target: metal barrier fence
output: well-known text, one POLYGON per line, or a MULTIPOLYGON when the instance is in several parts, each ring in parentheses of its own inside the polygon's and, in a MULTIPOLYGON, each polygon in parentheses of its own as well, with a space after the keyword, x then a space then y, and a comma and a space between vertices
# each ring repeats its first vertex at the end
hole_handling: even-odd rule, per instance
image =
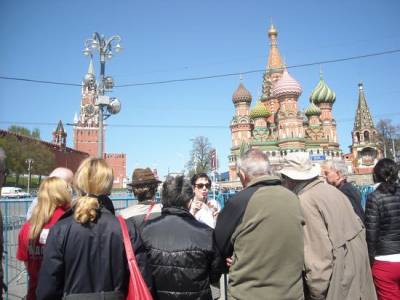
MULTIPOLYGON (((26 295, 27 287, 27 274, 24 264, 16 259, 16 254, 18 243, 18 234, 20 229, 26 220, 26 215, 33 198, 26 198, 22 199, 0 199, 0 207, 3 217, 3 228, 4 250, 3 259, 4 281, 9 289, 4 295, 4 300, 13 299, 22 299, 26 295)), ((116 197, 112 199, 116 212, 133 204, 136 200, 131 195, 129 199, 126 194, 124 195, 116 195, 116 197)))
MULTIPOLYGON (((3 263, 4 275, 4 281, 8 287, 8 292, 4 294, 4 299, 23 299, 26 293, 27 287, 27 276, 24 264, 17 260, 16 259, 16 254, 18 242, 18 234, 21 227, 26 220, 26 215, 33 198, 26 198, 24 199, 0 199, 0 208, 3 215, 3 227, 4 249, 3 263)), ((132 194, 126 194, 112 194, 112 200, 116 211, 123 209, 135 203, 136 200, 132 197, 132 194)), ((222 207, 235 193, 231 192, 232 193, 217 193, 215 197, 222 207)), ((367 194, 373 191, 372 186, 356 186, 362 195, 362 202, 364 208, 367 194)))

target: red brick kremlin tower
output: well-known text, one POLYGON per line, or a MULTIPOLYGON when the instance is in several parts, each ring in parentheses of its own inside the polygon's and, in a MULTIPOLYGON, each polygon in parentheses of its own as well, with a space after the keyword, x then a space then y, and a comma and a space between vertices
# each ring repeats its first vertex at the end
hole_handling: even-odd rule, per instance
POLYGON ((236 169, 236 161, 244 151, 250 148, 258 148, 265 152, 269 157, 272 164, 280 164, 284 156, 290 152, 307 152, 313 160, 339 159, 341 152, 337 139, 336 124, 332 114, 332 106, 336 99, 336 95, 325 82, 321 74, 319 82, 311 94, 310 103, 304 112, 299 110, 298 102, 303 90, 300 83, 290 75, 282 60, 277 41, 278 32, 272 24, 267 34, 270 40, 270 47, 266 69, 263 77, 262 94, 255 105, 251 110, 252 96, 242 82, 232 96, 232 100, 235 107, 235 114, 230 125, 232 141, 231 153, 229 157, 229 180, 237 180, 236 169))
MULTIPOLYGON (((98 109, 95 105, 96 97, 96 91, 89 88, 89 85, 85 84, 82 87, 82 95, 79 115, 75 115, 74 120, 74 127, 73 131, 74 135, 74 149, 81 151, 86 152, 91 156, 97 156, 98 150, 98 109)), ((104 153, 105 143, 106 139, 104 138, 103 148, 104 158, 113 170, 114 174, 114 188, 123 188, 123 183, 126 177, 126 153, 104 153)), ((90 60, 88 71, 86 76, 94 78, 95 74, 92 60, 90 60)), ((105 138, 105 126, 103 136, 105 138)))

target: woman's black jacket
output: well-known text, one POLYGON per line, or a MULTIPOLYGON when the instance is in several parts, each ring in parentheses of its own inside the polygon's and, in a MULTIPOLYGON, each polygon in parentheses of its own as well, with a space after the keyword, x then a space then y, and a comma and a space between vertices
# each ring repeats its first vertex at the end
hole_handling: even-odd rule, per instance
POLYGON ((154 280, 154 289, 158 300, 169 299, 211 299, 210 283, 217 282, 221 274, 221 257, 216 247, 213 235, 213 229, 204 224, 199 222, 192 216, 188 210, 182 208, 168 207, 163 207, 161 216, 146 223, 142 231, 142 238, 146 248, 154 280))
POLYGON ((373 260, 375 256, 383 255, 398 254, 400 253, 400 188, 398 185, 395 194, 387 193, 383 193, 378 189, 368 195, 366 206, 366 230, 369 255, 371 260, 373 260))
MULTIPOLYGON (((99 199, 100 205, 96 220, 83 225, 75 221, 72 209, 68 212, 51 228, 44 251, 44 256, 39 275, 38 286, 36 292, 37 300, 52 300, 61 299, 63 295, 83 293, 91 293, 117 291, 126 294, 129 275, 121 229, 118 219, 114 216, 114 209, 110 199, 104 196, 99 199)), ((145 280, 151 285, 151 274, 147 264, 147 259, 141 239, 132 222, 127 222, 132 244, 135 250, 136 258, 145 280)))

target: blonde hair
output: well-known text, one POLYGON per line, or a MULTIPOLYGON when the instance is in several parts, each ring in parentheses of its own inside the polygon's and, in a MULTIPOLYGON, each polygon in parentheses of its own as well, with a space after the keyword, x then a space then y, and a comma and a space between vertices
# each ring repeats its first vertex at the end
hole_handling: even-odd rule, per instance
POLYGON ((38 195, 38 202, 33 211, 30 219, 29 220, 30 225, 29 238, 35 240, 40 234, 45 224, 49 221, 57 207, 68 205, 71 203, 71 195, 69 191, 69 187, 68 183, 64 180, 56 177, 47 177, 41 184, 39 188, 38 195))
POLYGON ((110 194, 113 183, 113 174, 112 170, 103 159, 95 158, 87 158, 82 162, 77 171, 74 178, 74 185, 79 195, 75 205, 74 216, 75 220, 79 223, 84 224, 95 221, 97 215, 96 211, 99 207, 98 196, 110 194))

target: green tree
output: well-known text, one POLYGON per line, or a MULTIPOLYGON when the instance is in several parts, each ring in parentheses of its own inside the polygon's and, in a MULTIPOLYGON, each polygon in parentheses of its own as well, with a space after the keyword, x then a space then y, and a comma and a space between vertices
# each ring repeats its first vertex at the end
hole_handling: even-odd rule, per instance
POLYGON ((40 139, 40 131, 38 128, 34 128, 32 131, 32 132, 27 128, 21 126, 13 125, 8 128, 8 131, 14 133, 26 136, 31 137, 38 139, 40 139))
POLYGON ((207 137, 199 136, 192 140, 193 144, 192 149, 190 153, 190 159, 187 164, 187 168, 189 177, 190 177, 197 173, 208 173, 210 170, 210 152, 212 148, 210 143, 207 137))
POLYGON ((28 174, 26 159, 33 159, 32 174, 39 175, 48 175, 55 166, 55 155, 47 146, 35 140, 31 140, 11 135, 8 135, 0 138, 0 147, 2 147, 6 153, 7 157, 6 159, 8 174, 14 174, 16 178, 16 185, 19 185, 19 178, 21 174, 28 174))

